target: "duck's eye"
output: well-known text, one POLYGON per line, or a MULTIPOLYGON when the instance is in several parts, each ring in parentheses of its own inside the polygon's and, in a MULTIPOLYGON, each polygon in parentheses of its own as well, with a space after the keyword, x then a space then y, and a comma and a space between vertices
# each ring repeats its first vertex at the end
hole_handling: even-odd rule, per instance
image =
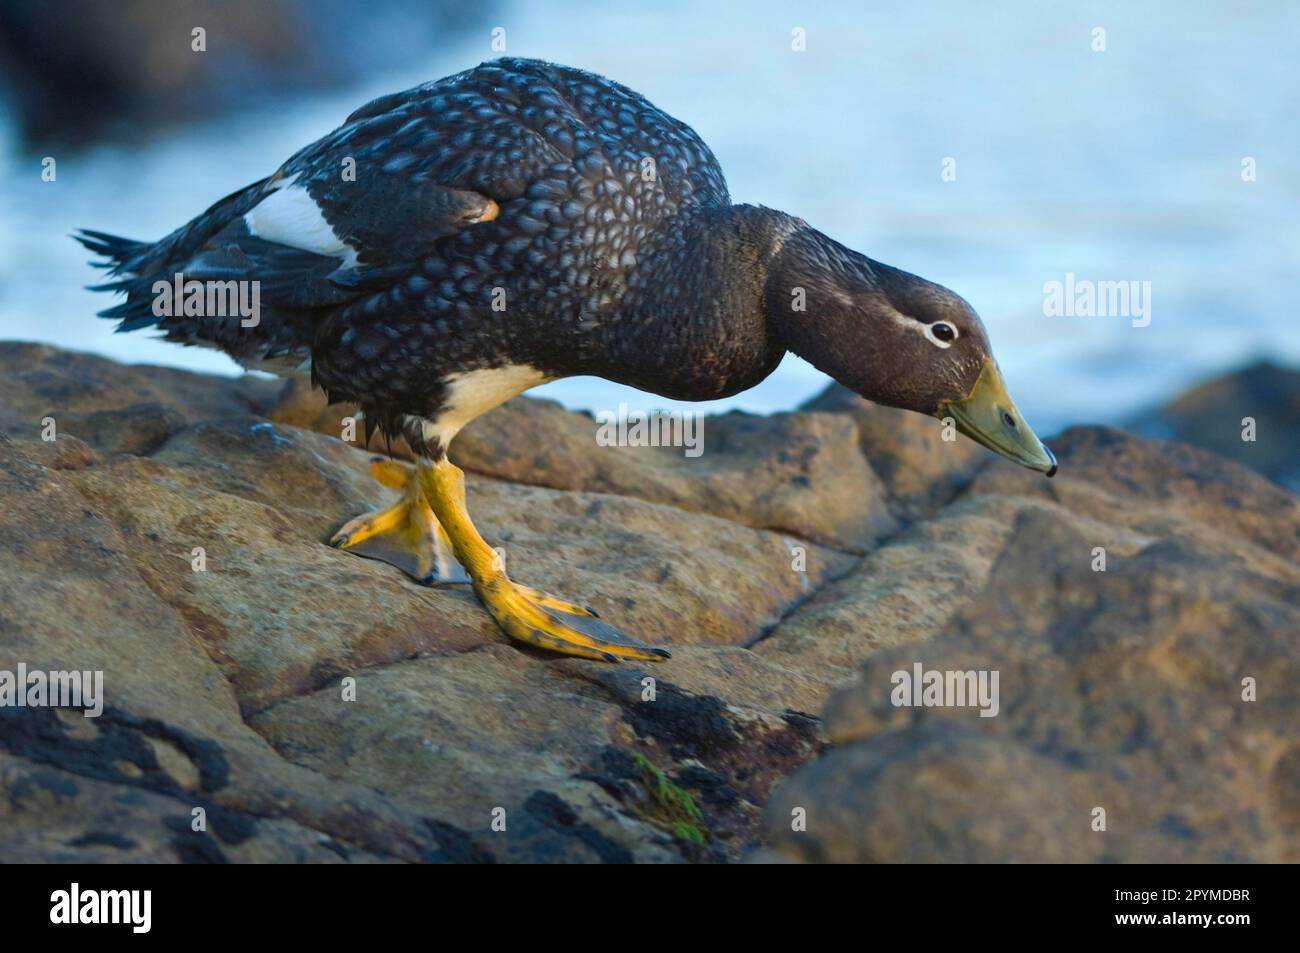
POLYGON ((926 326, 926 334, 934 343, 941 347, 946 348, 957 338, 957 331, 953 326, 945 322, 936 322, 926 326))

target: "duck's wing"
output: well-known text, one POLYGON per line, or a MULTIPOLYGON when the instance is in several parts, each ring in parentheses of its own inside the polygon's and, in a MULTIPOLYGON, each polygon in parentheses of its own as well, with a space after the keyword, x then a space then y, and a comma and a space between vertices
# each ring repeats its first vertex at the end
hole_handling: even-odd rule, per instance
POLYGON ((475 223, 491 220, 499 210, 495 201, 481 193, 411 177, 374 159, 378 141, 373 123, 351 124, 299 153, 274 175, 228 196, 158 243, 139 242, 87 230, 76 236, 88 248, 106 258, 112 279, 93 290, 123 291, 128 298, 100 315, 119 321, 120 332, 158 326, 172 341, 218 347, 247 365, 287 357, 298 364, 309 356, 320 321, 335 308, 399 284, 440 241, 475 223), (157 307, 160 282, 174 285, 179 274, 181 282, 230 283, 248 296, 254 291, 259 308, 256 325, 225 307, 219 313, 185 314, 157 307), (349 151, 349 145, 367 154, 360 163, 349 151))
POLYGON ((187 277, 216 280, 243 279, 260 280, 263 301, 275 306, 306 309, 336 306, 366 292, 389 286, 408 273, 442 240, 469 226, 495 218, 500 206, 484 194, 427 182, 415 183, 400 175, 367 168, 357 177, 345 177, 351 168, 345 155, 335 176, 282 171, 269 180, 258 203, 215 235, 184 263, 187 277))

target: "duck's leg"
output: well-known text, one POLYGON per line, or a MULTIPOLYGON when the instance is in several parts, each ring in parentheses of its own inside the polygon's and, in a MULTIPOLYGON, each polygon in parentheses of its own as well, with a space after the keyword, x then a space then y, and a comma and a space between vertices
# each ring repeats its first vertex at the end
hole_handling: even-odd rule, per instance
POLYGON ((338 530, 329 541, 331 546, 394 565, 419 581, 429 583, 467 583, 471 580, 455 558, 450 541, 425 498, 416 467, 410 467, 391 460, 376 457, 370 464, 371 475, 379 483, 402 491, 402 497, 395 505, 354 518, 338 530))
POLYGON ((671 657, 667 650, 646 646, 598 619, 592 610, 515 583, 508 578, 495 551, 478 535, 466 508, 463 472, 443 456, 419 470, 425 495, 450 539, 456 557, 470 575, 476 593, 506 635, 522 642, 564 654, 609 661, 625 659, 656 661, 671 657))

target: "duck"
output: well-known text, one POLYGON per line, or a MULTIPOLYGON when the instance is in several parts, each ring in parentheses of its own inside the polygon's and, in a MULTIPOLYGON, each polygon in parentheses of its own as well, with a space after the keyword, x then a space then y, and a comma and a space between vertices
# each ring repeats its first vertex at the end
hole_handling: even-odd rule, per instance
POLYGON ((1009 396, 981 318, 958 293, 846 247, 794 215, 731 200, 720 163, 695 131, 625 86, 588 71, 533 59, 504 58, 373 100, 262 179, 234 192, 158 241, 144 243, 85 228, 75 235, 112 279, 91 287, 126 297, 99 315, 118 321, 119 332, 155 328, 169 342, 220 349, 247 368, 311 380, 332 401, 358 404, 367 436, 403 437, 416 455, 414 467, 379 457, 371 462, 371 476, 401 494, 395 505, 351 519, 327 540, 337 549, 388 562, 427 585, 468 583, 504 634, 520 643, 568 656, 607 661, 661 661, 671 654, 606 623, 592 607, 515 582, 469 517, 463 473, 446 456, 456 434, 478 416, 529 389, 562 378, 590 374, 667 398, 694 402, 728 397, 759 384, 791 352, 869 401, 935 417, 1008 460, 1052 476, 1058 466, 1009 396), (252 307, 225 307, 220 292, 233 289, 252 307))

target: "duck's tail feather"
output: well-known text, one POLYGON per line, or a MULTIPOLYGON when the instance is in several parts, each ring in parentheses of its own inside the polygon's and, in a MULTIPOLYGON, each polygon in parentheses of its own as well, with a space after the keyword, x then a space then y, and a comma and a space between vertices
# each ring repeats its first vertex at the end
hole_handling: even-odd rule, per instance
POLYGON ((190 222, 156 242, 142 242, 91 229, 79 229, 71 236, 94 254, 106 260, 92 263, 95 267, 104 268, 113 280, 89 287, 95 291, 125 292, 128 300, 99 312, 99 316, 120 321, 118 331, 130 331, 161 324, 165 327, 170 323, 154 313, 152 288, 158 280, 172 281, 176 272, 182 272, 192 256, 233 221, 239 218, 258 200, 267 180, 260 180, 220 200, 190 222))
POLYGON ((89 229, 79 229, 71 236, 94 254, 109 260, 92 263, 97 267, 112 269, 111 273, 117 274, 124 270, 129 262, 140 254, 143 249, 147 249, 151 243, 134 240, 89 229))
POLYGON ((148 292, 152 283, 147 277, 142 278, 137 275, 140 260, 148 256, 155 243, 143 242, 89 229, 79 229, 71 236, 93 253, 107 260, 92 262, 93 266, 106 269, 113 280, 89 286, 88 291, 127 292, 128 300, 98 312, 97 316, 120 321, 117 332, 128 332, 157 324, 161 318, 153 312, 148 292))

